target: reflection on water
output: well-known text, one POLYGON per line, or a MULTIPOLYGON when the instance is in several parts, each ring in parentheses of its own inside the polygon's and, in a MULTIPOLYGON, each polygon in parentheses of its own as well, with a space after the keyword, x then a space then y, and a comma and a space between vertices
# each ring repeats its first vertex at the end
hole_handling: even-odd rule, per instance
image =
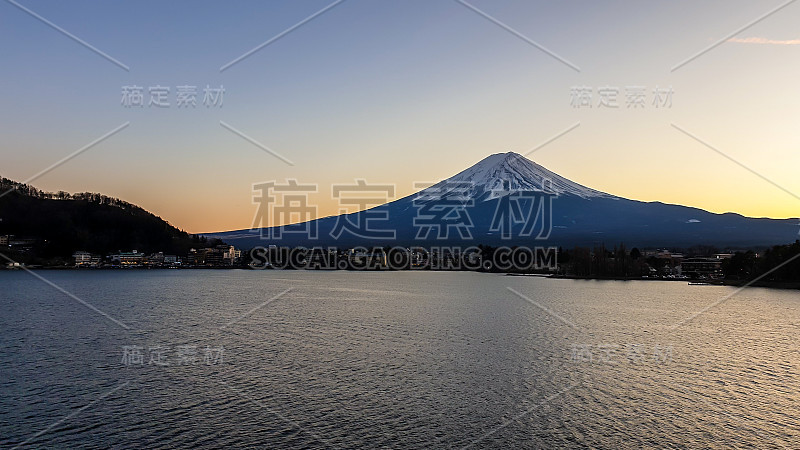
POLYGON ((522 448, 556 447, 800 446, 799 310, 798 292, 749 288, 676 329, 672 326, 733 292, 732 288, 671 282, 609 282, 560 280, 475 273, 394 272, 184 271, 45 272, 41 274, 126 326, 128 330, 25 273, 0 273, 0 443, 11 447, 24 441, 32 447, 120 446, 173 447, 261 446, 310 448, 345 447, 460 448, 464 446, 522 448))

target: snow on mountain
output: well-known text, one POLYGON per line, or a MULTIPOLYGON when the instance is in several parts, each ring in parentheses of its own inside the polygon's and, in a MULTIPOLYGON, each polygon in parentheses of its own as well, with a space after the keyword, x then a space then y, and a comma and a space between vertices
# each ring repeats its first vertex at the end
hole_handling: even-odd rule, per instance
POLYGON ((573 195, 584 199, 599 198, 617 199, 618 197, 580 185, 553 172, 514 152, 507 152, 490 155, 469 168, 417 194, 421 199, 428 198, 434 199, 444 196, 456 194, 479 201, 484 201, 521 191, 541 191, 546 190, 561 195, 573 195))
MULTIPOLYGON (((598 191, 573 182, 515 153, 510 152, 490 156, 456 175, 417 193, 374 208, 373 213, 385 213, 386 223, 377 222, 395 232, 395 239, 372 239, 354 233, 334 234, 342 216, 330 216, 313 221, 314 236, 296 231, 283 233, 280 239, 264 239, 273 231, 255 230, 238 230, 220 233, 206 233, 207 237, 217 237, 232 245, 248 248, 273 244, 286 246, 429 245, 442 245, 441 230, 451 230, 449 243, 464 237, 451 228, 463 219, 462 214, 469 214, 471 239, 464 239, 464 243, 495 245, 542 245, 536 237, 516 235, 513 241, 504 240, 494 229, 494 218, 503 197, 517 191, 542 191, 543 180, 550 180, 548 191, 554 191, 561 197, 552 204, 552 232, 547 242, 555 245, 574 246, 612 245, 621 242, 635 246, 665 247, 669 246, 686 247, 699 244, 723 247, 745 247, 764 246, 794 241, 797 237, 797 219, 755 219, 731 213, 717 214, 686 206, 630 200, 598 191), (419 237, 421 227, 440 231, 419 237), (461 204, 464 208, 452 210, 453 204, 461 204)), ((358 218, 361 212, 345 219, 355 224, 363 220, 373 220, 375 216, 358 218)))

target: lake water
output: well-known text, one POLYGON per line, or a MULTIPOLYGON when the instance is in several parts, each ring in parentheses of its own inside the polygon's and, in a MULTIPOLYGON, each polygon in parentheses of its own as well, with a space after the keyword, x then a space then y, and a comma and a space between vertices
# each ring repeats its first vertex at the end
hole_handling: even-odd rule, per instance
POLYGON ((0 272, 0 445, 45 448, 106 447, 430 448, 653 447, 800 447, 800 296, 798 292, 752 288, 727 299, 736 289, 722 286, 691 286, 681 282, 575 281, 476 273, 161 270, 155 271, 36 272, 73 295, 75 299, 25 272, 0 272), (681 322, 711 306, 692 320, 681 322))

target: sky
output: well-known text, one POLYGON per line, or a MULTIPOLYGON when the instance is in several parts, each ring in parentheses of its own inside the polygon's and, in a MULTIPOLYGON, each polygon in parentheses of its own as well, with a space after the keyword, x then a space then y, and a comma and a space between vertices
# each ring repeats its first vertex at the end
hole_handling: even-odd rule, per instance
POLYGON ((75 152, 74 156, 29 183, 50 191, 98 192, 137 204, 191 233, 251 228, 257 209, 253 195, 253 184, 291 179, 319 186, 311 199, 321 217, 338 213, 342 207, 331 194, 332 184, 353 184, 356 179, 396 186, 394 199, 416 192, 415 184, 445 179, 493 153, 516 151, 547 168, 585 186, 632 199, 689 205, 715 212, 735 212, 754 217, 800 217, 800 36, 797 29, 800 1, 672 1, 348 0, 284 0, 221 2, 150 1, 128 2, 16 0, 0 2, 0 176, 24 182, 75 152), (124 106, 122 92, 127 85, 142 87, 144 106, 124 106), (177 105, 178 86, 197 86, 196 106, 177 105), (168 106, 149 105, 151 87, 169 87, 168 106), (220 104, 203 105, 205 87, 225 90, 220 104), (627 106, 636 85, 644 88, 643 105, 627 106), (600 102, 616 97, 618 108, 600 102))

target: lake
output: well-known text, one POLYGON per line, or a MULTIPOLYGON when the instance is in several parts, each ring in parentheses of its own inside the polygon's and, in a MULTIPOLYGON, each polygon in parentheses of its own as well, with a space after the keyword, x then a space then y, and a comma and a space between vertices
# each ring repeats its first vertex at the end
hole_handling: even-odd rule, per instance
POLYGON ((198 270, 36 271, 53 285, 22 271, 0 271, 0 445, 45 448, 107 447, 432 448, 531 448, 800 447, 800 296, 797 291, 689 285, 685 282, 564 280, 470 272, 368 272, 198 270))

